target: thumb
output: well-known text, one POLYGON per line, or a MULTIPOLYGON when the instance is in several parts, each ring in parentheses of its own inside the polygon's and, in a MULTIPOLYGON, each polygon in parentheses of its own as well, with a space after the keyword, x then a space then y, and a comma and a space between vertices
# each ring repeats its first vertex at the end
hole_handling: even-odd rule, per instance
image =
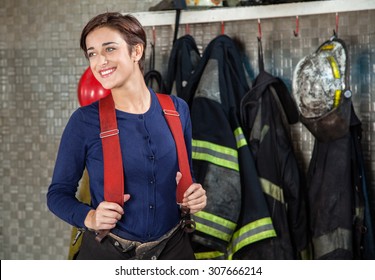
POLYGON ((178 171, 176 174, 176 183, 178 186, 178 184, 182 177, 182 173, 178 171))
POLYGON ((127 202, 130 198, 130 194, 124 194, 124 202, 127 202))

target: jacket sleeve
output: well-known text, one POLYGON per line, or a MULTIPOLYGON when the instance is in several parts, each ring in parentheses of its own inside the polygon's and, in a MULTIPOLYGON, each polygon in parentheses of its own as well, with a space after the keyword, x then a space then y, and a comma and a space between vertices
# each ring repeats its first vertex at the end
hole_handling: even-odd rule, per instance
POLYGON ((290 228, 292 242, 297 251, 296 253, 299 254, 307 248, 308 241, 307 232, 306 198, 306 189, 304 177, 300 172, 295 158, 292 153, 284 155, 286 156, 283 169, 284 173, 282 177, 284 189, 285 201, 288 207, 287 212, 288 223, 290 228))

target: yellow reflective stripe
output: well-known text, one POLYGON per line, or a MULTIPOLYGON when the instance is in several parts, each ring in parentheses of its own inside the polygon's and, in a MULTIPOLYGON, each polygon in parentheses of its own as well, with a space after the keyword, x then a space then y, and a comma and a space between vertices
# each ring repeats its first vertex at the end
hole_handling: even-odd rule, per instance
POLYGON ((228 242, 231 238, 232 234, 236 227, 236 223, 230 221, 220 217, 203 211, 199 211, 193 215, 193 218, 196 223, 196 230, 203 232, 207 234, 228 242))
POLYGON ((325 255, 335 251, 339 249, 351 251, 352 247, 352 234, 351 230, 346 229, 342 228, 337 228, 331 232, 318 237, 312 239, 314 254, 314 259, 319 259, 325 255))
POLYGON ((363 220, 365 215, 364 213, 364 209, 365 211, 364 207, 360 207, 358 205, 355 209, 355 216, 362 220, 363 220))
POLYGON ((333 44, 328 44, 321 47, 322 52, 323 51, 328 51, 333 50, 334 46, 333 44))
POLYGON ((224 259, 224 253, 217 251, 214 251, 210 252, 201 252, 195 253, 195 258, 198 259, 202 260, 203 259, 224 259))
MULTIPOLYGON (((333 56, 328 56, 327 59, 329 62, 332 69, 332 72, 335 79, 339 79, 341 78, 341 74, 340 73, 339 68, 335 59, 333 56)), ((341 95, 341 89, 340 91, 339 89, 335 91, 334 102, 333 106, 334 108, 338 106, 340 101, 341 95)))
POLYGON ((261 131, 260 142, 262 142, 265 136, 266 136, 270 129, 269 125, 265 125, 261 128, 263 129, 261 131))
POLYGON ((327 59, 329 62, 331 66, 333 75, 335 79, 340 79, 341 77, 339 69, 336 61, 334 57, 330 56, 328 56, 327 59))
POLYGON ((334 102, 333 107, 336 108, 339 104, 341 96, 341 90, 336 90, 335 93, 334 102))
POLYGON ((196 230, 207 234, 217 238, 223 240, 227 242, 231 239, 231 234, 227 234, 220 231, 215 228, 208 226, 204 224, 198 223, 200 222, 195 221, 196 223, 196 230))
POLYGON ((283 191, 280 187, 276 185, 264 178, 259 177, 263 192, 270 196, 276 200, 282 203, 284 203, 284 198, 283 191))
POLYGON ((205 141, 203 140, 199 140, 193 139, 192 142, 194 147, 200 147, 210 149, 219 153, 226 154, 224 155, 230 156, 236 159, 237 159, 237 154, 238 154, 236 150, 228 147, 212 143, 212 142, 205 141))
POLYGON ((312 258, 311 249, 309 248, 307 249, 305 249, 300 252, 300 256, 301 260, 312 260, 312 258))
POLYGON ((234 132, 235 137, 236 139, 237 147, 238 149, 242 147, 247 145, 247 142, 245 136, 241 127, 238 127, 234 132))
POLYGON ((231 230, 233 230, 236 228, 237 224, 231 221, 218 216, 204 211, 200 211, 192 215, 195 217, 198 217, 212 222, 225 227, 231 230))
POLYGON ((239 171, 239 165, 234 163, 233 162, 221 159, 218 158, 206 153, 202 153, 194 151, 192 153, 192 158, 196 160, 204 160, 212 163, 216 165, 224 167, 235 170, 235 171, 239 171))
POLYGON ((205 141, 192 139, 192 146, 193 149, 192 154, 192 158, 196 160, 204 160, 212 163, 216 165, 221 166, 238 171, 239 171, 238 158, 238 152, 234 149, 212 143, 205 141))
POLYGON ((276 237, 276 233, 273 227, 271 217, 267 217, 255 221, 248 224, 242 227, 234 233, 233 238, 232 245, 230 251, 229 258, 231 259, 233 254, 238 251, 242 248, 250 244, 267 238, 276 237))

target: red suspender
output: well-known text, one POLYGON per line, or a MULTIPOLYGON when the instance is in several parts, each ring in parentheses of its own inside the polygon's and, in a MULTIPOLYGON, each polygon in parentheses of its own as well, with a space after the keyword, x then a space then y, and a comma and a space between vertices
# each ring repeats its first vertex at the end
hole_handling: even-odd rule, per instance
MULTIPOLYGON (((115 202, 122 206, 124 193, 124 175, 122 158, 115 110, 113 98, 111 94, 99 100, 99 111, 101 132, 100 135, 102 141, 104 166, 104 198, 106 201, 115 202)), ((176 144, 179 167, 180 171, 183 175, 177 187, 176 194, 177 203, 181 203, 183 199, 183 195, 187 188, 193 183, 190 168, 182 127, 178 112, 175 109, 174 103, 169 95, 161 94, 156 94, 160 103, 176 144)))
POLYGON ((104 198, 106 201, 115 202, 122 206, 124 202, 124 175, 122 157, 119 138, 114 102, 111 93, 99 101, 99 106, 100 126, 101 130, 100 137, 102 141, 104 168, 104 198))
POLYGON ((179 116, 179 114, 176 110, 172 99, 169 95, 163 94, 157 94, 157 96, 162 108, 166 119, 175 141, 177 152, 179 168, 181 173, 182 173, 182 177, 177 186, 176 197, 177 203, 182 203, 184 193, 187 189, 193 182, 190 170, 189 160, 188 157, 181 122, 179 116))

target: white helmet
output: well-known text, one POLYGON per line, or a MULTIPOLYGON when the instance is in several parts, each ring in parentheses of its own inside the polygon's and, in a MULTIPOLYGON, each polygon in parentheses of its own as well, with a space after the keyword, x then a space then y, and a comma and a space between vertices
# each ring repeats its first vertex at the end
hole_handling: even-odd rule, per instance
POLYGON ((351 93, 349 89, 348 60, 347 52, 344 42, 336 38, 332 38, 324 43, 312 54, 305 57, 298 63, 294 72, 293 81, 293 96, 296 102, 300 115, 300 120, 319 141, 326 141, 333 140, 342 137, 348 132, 351 108, 351 93))

